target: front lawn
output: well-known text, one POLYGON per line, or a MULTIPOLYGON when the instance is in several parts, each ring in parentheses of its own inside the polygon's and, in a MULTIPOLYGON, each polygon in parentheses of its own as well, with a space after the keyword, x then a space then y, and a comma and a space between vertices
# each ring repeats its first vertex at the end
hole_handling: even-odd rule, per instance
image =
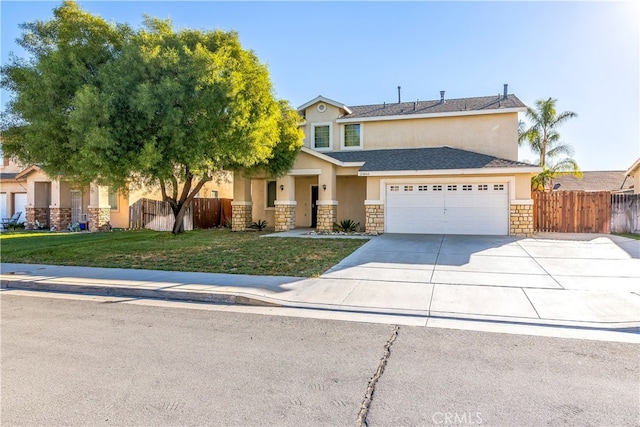
POLYGON ((129 268, 201 272, 310 277, 319 275, 361 246, 366 240, 354 239, 261 238, 258 232, 231 232, 227 230, 194 230, 175 236, 167 232, 156 232, 148 230, 136 230, 105 233, 77 233, 7 232, 0 234, 0 253, 2 262, 13 263, 30 263, 100 267, 129 268))

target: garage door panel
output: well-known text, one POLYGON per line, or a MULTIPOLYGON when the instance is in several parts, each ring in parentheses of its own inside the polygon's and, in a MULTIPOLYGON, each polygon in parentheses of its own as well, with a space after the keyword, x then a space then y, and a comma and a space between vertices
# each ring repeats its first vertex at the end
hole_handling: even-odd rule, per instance
POLYGON ((509 212, 508 205, 508 184, 461 184, 404 184, 388 186, 386 191, 385 224, 385 231, 395 233, 458 234, 507 235, 508 231, 509 212))

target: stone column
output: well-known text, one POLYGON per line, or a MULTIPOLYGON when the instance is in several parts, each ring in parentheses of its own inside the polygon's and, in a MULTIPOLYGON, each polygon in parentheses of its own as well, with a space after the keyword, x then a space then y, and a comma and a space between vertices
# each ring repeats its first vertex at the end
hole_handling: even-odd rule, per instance
POLYGON ((287 231, 295 228, 296 201, 281 201, 275 200, 275 231, 287 231))
POLYGON ((66 230, 71 222, 71 208, 63 208, 56 206, 50 206, 50 227, 55 229, 57 231, 66 230))
POLYGON ((35 222, 37 218, 36 212, 36 208, 32 206, 27 206, 25 209, 25 229, 29 230, 34 229, 35 229, 35 222))
POLYGON ((533 214, 533 202, 529 203, 525 203, 519 200, 518 204, 510 204, 510 235, 515 236, 531 237, 534 231, 533 214))
POLYGON ((108 200, 108 195, 109 191, 108 187, 91 184, 90 189, 90 202, 87 208, 88 212, 88 230, 93 232, 102 231, 108 231, 111 229, 110 218, 110 206, 108 200))
POLYGON ((65 231, 71 222, 72 215, 70 201, 70 189, 68 183, 59 180, 51 181, 51 198, 49 208, 49 224, 52 230, 61 231, 65 231))
POLYGON ((384 205, 380 201, 376 201, 370 202, 365 201, 365 222, 366 220, 365 229, 365 233, 384 233, 384 205))
POLYGON ((231 204, 232 206, 232 231, 244 231, 250 228, 252 221, 252 211, 253 205, 251 195, 251 179, 242 175, 242 173, 235 171, 233 177, 233 200, 231 204))
POLYGON ((337 201, 332 200, 328 201, 319 200, 317 206, 317 232, 329 232, 333 231, 333 226, 337 219, 337 201))
POLYGON ((240 201, 234 201, 230 204, 232 205, 232 231, 244 231, 250 228, 252 221, 252 202, 240 201))

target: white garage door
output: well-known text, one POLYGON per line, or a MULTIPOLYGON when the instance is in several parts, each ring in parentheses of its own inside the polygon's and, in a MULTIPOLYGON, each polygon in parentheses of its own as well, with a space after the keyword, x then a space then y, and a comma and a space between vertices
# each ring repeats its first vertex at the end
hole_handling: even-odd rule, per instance
POLYGON ((6 206, 6 193, 2 193, 1 195, 0 193, 0 216, 1 218, 5 218, 7 217, 6 206))
POLYGON ((457 183, 453 184, 410 184, 386 185, 385 231, 389 233, 454 234, 485 235, 509 235, 509 207, 508 184, 457 183))
POLYGON ((27 193, 15 193, 14 196, 14 204, 15 202, 14 211, 17 212, 22 212, 18 222, 21 223, 25 222, 26 218, 27 193))

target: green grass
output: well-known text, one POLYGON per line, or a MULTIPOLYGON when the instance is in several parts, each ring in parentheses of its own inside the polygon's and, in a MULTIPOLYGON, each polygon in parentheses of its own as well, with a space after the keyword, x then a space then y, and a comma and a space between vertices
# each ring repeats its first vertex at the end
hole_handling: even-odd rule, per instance
POLYGON ((81 233, 3 232, 0 236, 0 253, 2 262, 13 263, 32 263, 99 267, 130 268, 181 271, 310 277, 319 275, 361 246, 366 240, 354 239, 261 238, 262 232, 232 232, 228 230, 194 230, 175 236, 170 233, 144 230, 103 233, 81 233))
POLYGON ((611 233, 618 236, 630 238, 638 240, 640 240, 640 236, 639 234, 623 233, 611 233))

